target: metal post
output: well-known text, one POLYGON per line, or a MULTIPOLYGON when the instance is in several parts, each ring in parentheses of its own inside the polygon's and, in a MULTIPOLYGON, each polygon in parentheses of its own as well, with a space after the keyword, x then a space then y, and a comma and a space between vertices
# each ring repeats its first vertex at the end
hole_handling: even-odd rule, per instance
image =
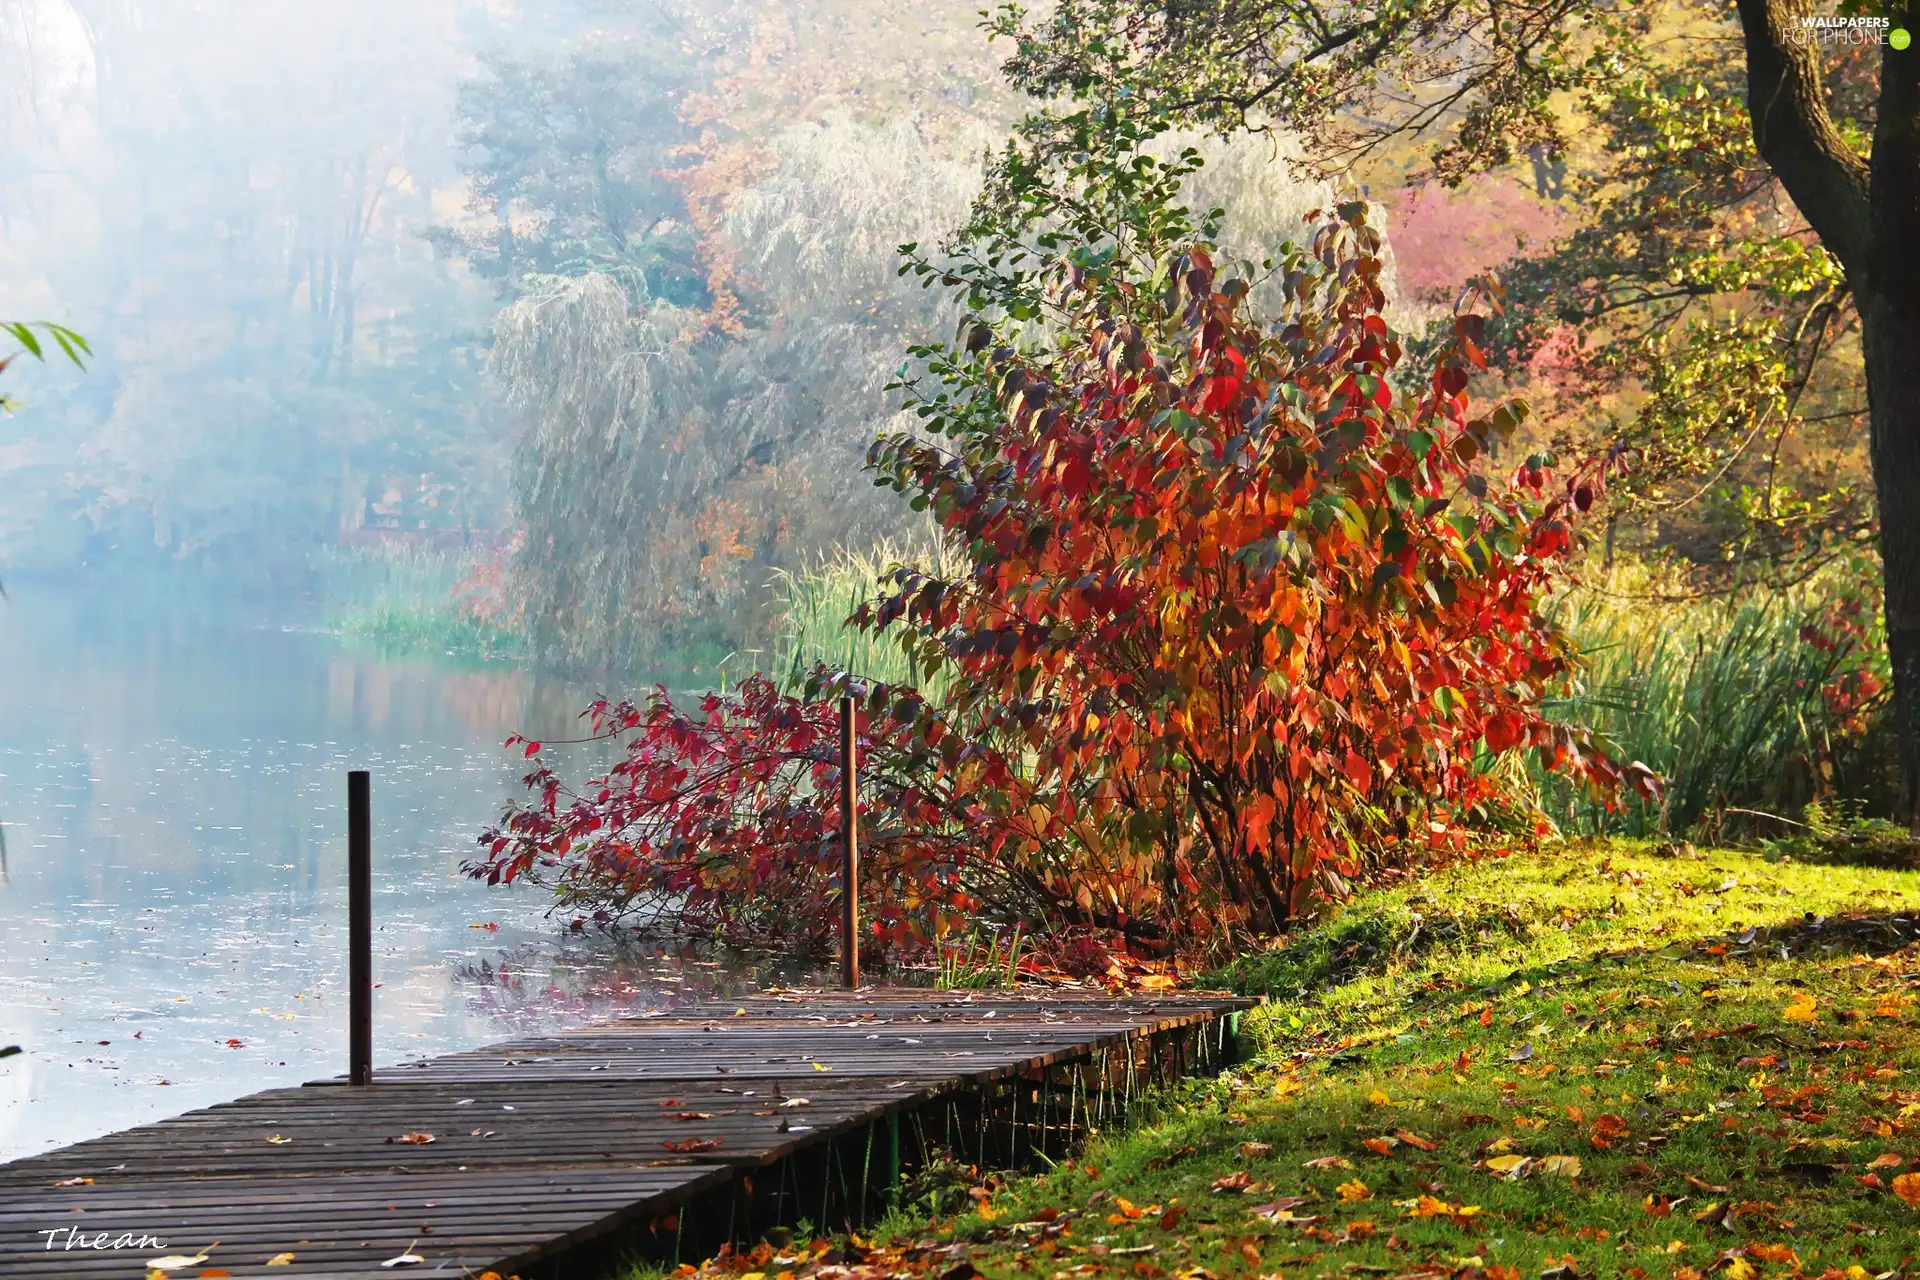
POLYGON ((857 809, 858 787, 855 698, 848 694, 841 699, 841 790, 843 863, 842 870, 842 982, 844 987, 855 990, 860 984, 859 941, 859 866, 857 809))
POLYGON ((357 770, 348 774, 349 982, 349 1082, 354 1085, 372 1084, 372 994, 370 854, 371 832, 370 807, 370 773, 357 770))

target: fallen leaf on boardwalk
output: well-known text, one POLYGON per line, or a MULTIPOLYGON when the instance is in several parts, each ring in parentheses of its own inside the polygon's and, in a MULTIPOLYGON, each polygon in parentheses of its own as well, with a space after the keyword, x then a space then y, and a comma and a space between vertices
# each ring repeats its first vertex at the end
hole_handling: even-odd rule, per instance
POLYGON ((198 1273, 199 1280, 231 1280, 232 1273, 220 1268, 209 1268, 198 1273))
POLYGON ((202 1263, 209 1257, 211 1250, 217 1246, 218 1242, 214 1242, 198 1253, 193 1255, 174 1254, 148 1260, 145 1265, 151 1269, 163 1272, 180 1269, 202 1263))
POLYGON ((796 1097, 784 1101, 781 1105, 784 1107, 797 1107, 810 1105, 810 1100, 803 1097, 796 1097))
POLYGON ((70 1187, 94 1184, 94 1179, 90 1177, 74 1177, 54 1182, 54 1187, 70 1187))
POLYGON ((388 1138, 387 1142, 395 1142, 406 1145, 424 1145, 432 1143, 437 1140, 433 1134, 423 1131, 413 1131, 396 1138, 388 1138))
POLYGON ((1352 1162, 1343 1156, 1331 1155, 1305 1161, 1302 1167, 1311 1169, 1352 1168, 1352 1162))
POLYGON ((678 1121, 708 1120, 714 1118, 713 1113, 688 1111, 684 1112, 669 1113, 668 1118, 678 1121))
POLYGON ((1238 1149, 1242 1158, 1251 1160, 1265 1158, 1272 1155, 1273 1147, 1271 1143, 1249 1141, 1240 1143, 1238 1149))
POLYGON ((833 1070, 832 1066, 818 1062, 814 1062, 812 1066, 815 1071, 822 1072, 827 1072, 833 1070))
POLYGON ((277 1145, 283 1145, 290 1144, 293 1140, 276 1133, 266 1138, 265 1141, 270 1144, 277 1145))
POLYGON ((289 1266, 295 1261, 296 1257, 295 1253, 289 1251, 279 1253, 265 1260, 264 1266, 289 1266))
POLYGON ((680 1153, 702 1152, 714 1150, 722 1145, 722 1139, 716 1137, 664 1141, 661 1146, 668 1151, 680 1153))
POLYGON ((409 1245, 406 1252, 384 1261, 380 1264, 383 1268, 396 1268, 420 1265, 426 1262, 424 1258, 412 1252, 417 1240, 409 1245))
POLYGON ((1400 1142, 1426 1152, 1434 1151, 1438 1146, 1435 1142, 1406 1129, 1396 1129, 1393 1136, 1400 1142))
POLYGON ((1372 1191, 1365 1183, 1356 1178, 1340 1184, 1336 1189, 1341 1199, 1347 1202, 1358 1202, 1367 1200, 1372 1197, 1372 1191))
POLYGON ((1786 1021, 1807 1023, 1814 1021, 1817 1015, 1817 1003, 1815 998, 1810 992, 1802 991, 1794 995, 1783 1010, 1781 1016, 1786 1021))
POLYGON ((1579 1157, 1570 1155, 1550 1155, 1541 1158, 1539 1162, 1540 1171, 1550 1176, 1559 1176, 1569 1178, 1578 1178, 1582 1172, 1582 1165, 1579 1157))
POLYGON ((1145 974, 1140 977, 1138 984, 1144 990, 1171 990, 1176 984, 1175 979, 1169 975, 1161 974, 1145 974))
POLYGON ((1907 1173, 1896 1176, 1892 1181, 1891 1189, 1896 1196, 1910 1206, 1920 1210, 1920 1173, 1907 1173))

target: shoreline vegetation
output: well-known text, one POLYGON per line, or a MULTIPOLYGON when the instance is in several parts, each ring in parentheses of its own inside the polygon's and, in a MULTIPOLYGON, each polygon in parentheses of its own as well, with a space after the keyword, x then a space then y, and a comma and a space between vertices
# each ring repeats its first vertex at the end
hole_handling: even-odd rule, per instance
POLYGON ((617 1280, 890 1277, 1324 1278, 1369 1275, 1477 1280, 1814 1276, 1838 1280, 1912 1275, 1920 1203, 1920 874, 1913 869, 1816 863, 1769 853, 1602 838, 1455 865, 1418 880, 1368 891, 1289 941, 1210 975, 1212 983, 1269 997, 1243 1024, 1252 1059, 1151 1098, 1132 1131, 1098 1136, 1078 1157, 1038 1174, 955 1167, 922 1171, 872 1237, 785 1241, 680 1267, 629 1266, 617 1280))

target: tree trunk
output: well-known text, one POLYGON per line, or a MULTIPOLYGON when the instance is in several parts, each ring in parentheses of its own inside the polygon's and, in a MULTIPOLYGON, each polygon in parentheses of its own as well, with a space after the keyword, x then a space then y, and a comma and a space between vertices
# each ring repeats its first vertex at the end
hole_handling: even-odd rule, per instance
MULTIPOLYGON (((1808 39, 1804 21, 1815 12, 1811 0, 1737 0, 1747 53, 1749 110, 1757 147, 1828 250, 1842 262, 1860 319, 1870 419, 1870 448, 1883 566, 1884 601, 1905 819, 1920 832, 1920 51, 1882 45, 1880 88, 1871 158, 1864 160, 1849 148, 1827 111, 1822 47, 1808 39)), ((1914 0, 1898 0, 1887 8, 1893 27, 1916 27, 1914 0)))

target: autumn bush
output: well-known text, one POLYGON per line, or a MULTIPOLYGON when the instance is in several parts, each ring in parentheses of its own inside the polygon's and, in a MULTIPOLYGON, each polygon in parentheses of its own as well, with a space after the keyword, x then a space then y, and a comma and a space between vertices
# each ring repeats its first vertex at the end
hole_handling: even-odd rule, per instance
POLYGON ((1520 747, 1592 787, 1652 786, 1541 710, 1569 668, 1570 648, 1540 607, 1574 544, 1572 521, 1599 496, 1615 462, 1603 457, 1560 474, 1540 455, 1497 477, 1487 455, 1525 416, 1517 403, 1475 414, 1466 395, 1483 317, 1463 311, 1431 369, 1412 375, 1382 315, 1382 238, 1360 201, 1319 212, 1270 264, 1217 262, 1218 212, 1196 218, 1177 198, 1197 154, 1156 160, 1139 130, 1088 111, 1079 153, 1049 165, 1008 158, 965 239, 937 260, 908 245, 904 270, 960 298, 964 314, 954 342, 922 346, 901 389, 922 427, 878 439, 868 469, 934 520, 952 552, 952 572, 901 565, 854 618, 862 629, 892 638, 939 691, 858 678, 823 666, 791 694, 760 677, 684 709, 660 689, 643 703, 597 704, 592 729, 623 748, 609 773, 572 787, 532 742, 534 797, 488 833, 473 875, 551 882, 581 914, 793 942, 826 935, 837 889, 836 698, 857 696, 867 906, 879 944, 912 946, 981 911, 1045 926, 1112 928, 1151 948, 1218 949, 1240 934, 1280 932, 1359 872, 1462 841, 1456 820, 1498 784, 1478 762, 1520 747), (1280 285, 1278 314, 1253 315, 1247 298, 1256 278, 1280 285))

